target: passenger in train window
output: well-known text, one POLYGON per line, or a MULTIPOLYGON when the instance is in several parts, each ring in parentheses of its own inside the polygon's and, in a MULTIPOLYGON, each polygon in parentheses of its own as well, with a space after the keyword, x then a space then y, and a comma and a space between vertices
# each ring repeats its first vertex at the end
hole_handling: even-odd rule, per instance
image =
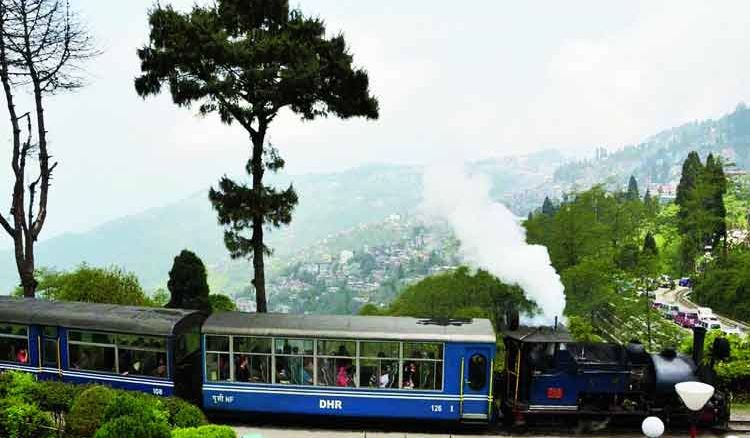
MULTIPOLYGON (((167 376, 167 372, 166 361, 165 357, 163 354, 159 354, 158 359, 158 364, 155 369, 153 373, 154 376, 159 377, 165 377, 167 376)), ((228 363, 227 361, 227 365, 228 367, 228 363)))
POLYGON ((310 357, 306 357, 304 361, 304 365, 302 371, 302 384, 307 385, 313 385, 313 359, 310 357))
POLYGON ((336 385, 344 387, 353 386, 353 383, 351 377, 349 368, 346 364, 342 363, 338 368, 336 385))
POLYGON ((334 381, 331 372, 331 365, 332 359, 324 358, 319 359, 320 365, 318 372, 318 385, 325 386, 332 386, 334 381))
POLYGON ((415 362, 408 362, 404 368, 404 373, 403 388, 408 389, 412 389, 416 387, 415 382, 416 377, 417 379, 417 370, 415 362))
POLYGON ((250 371, 248 359, 247 355, 240 355, 238 362, 235 366, 235 380, 241 382, 250 381, 250 371))
POLYGON ((24 364, 28 363, 28 353, 26 349, 25 348, 21 348, 17 351, 16 358, 17 362, 24 364))

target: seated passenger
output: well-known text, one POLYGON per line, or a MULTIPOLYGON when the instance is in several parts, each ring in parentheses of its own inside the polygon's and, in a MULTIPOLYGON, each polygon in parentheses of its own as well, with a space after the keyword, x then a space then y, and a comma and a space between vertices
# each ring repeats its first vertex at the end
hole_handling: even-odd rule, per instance
POLYGON ((153 375, 157 377, 166 377, 167 375, 167 370, 166 363, 165 359, 163 355, 160 355, 158 361, 158 365, 155 369, 153 375))
POLYGON ((24 364, 28 363, 28 353, 26 349, 22 347, 18 351, 16 355, 16 361, 24 364))
POLYGON ((285 368, 281 368, 278 373, 277 376, 277 380, 276 378, 277 383, 288 384, 290 383, 290 377, 288 372, 285 368))
POLYGON ((313 362, 312 358, 306 358, 303 366, 302 373, 302 384, 307 385, 313 385, 313 362))
POLYGON ((130 365, 125 372, 121 373, 124 375, 135 374, 135 375, 142 374, 142 365, 140 361, 137 360, 130 364, 130 365))
POLYGON ((250 380, 250 369, 248 361, 248 357, 245 355, 241 355, 239 359, 238 365, 236 366, 235 375, 236 380, 242 382, 250 380))
POLYGON ((338 369, 337 375, 336 386, 341 386, 343 387, 350 386, 351 382, 350 376, 346 366, 341 364, 338 369))
POLYGON ((379 378, 379 385, 377 385, 381 388, 386 388, 390 387, 390 383, 391 377, 390 378, 391 371, 390 366, 386 366, 386 367, 382 369, 381 374, 379 378))
POLYGON ((332 373, 330 367, 330 359, 323 358, 321 362, 319 369, 318 378, 318 385, 331 386, 333 383, 332 373))
POLYGON ((416 364, 414 362, 410 362, 405 365, 404 369, 403 380, 403 388, 410 389, 415 388, 415 380, 417 376, 416 368, 416 364))

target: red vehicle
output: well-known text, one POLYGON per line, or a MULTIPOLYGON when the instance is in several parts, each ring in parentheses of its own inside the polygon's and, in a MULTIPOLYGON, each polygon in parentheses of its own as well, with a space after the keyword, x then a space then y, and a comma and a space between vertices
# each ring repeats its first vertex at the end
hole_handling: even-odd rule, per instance
POLYGON ((695 312, 685 312, 685 315, 682 321, 682 326, 686 328, 693 328, 699 321, 699 317, 697 313, 695 312))
POLYGON ((674 320, 675 323, 681 326, 683 326, 683 322, 685 319, 685 312, 679 311, 675 314, 673 321, 674 320))

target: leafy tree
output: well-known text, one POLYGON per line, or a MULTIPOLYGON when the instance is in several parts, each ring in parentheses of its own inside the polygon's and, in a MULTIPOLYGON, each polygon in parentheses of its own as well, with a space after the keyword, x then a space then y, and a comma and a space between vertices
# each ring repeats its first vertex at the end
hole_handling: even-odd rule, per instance
MULTIPOLYGON (((85 302, 143 306, 151 304, 135 275, 116 267, 100 268, 93 267, 83 264, 71 272, 60 272, 45 270, 40 270, 37 275, 39 279, 38 292, 42 297, 52 300, 79 301, 85 302)), ((18 289, 15 294, 20 294, 22 290, 18 289)))
POLYGON ((208 298, 209 299, 210 307, 212 312, 223 311, 236 311, 237 307, 233 301, 228 296, 221 294, 210 294, 208 298))
POLYGON ((555 212, 555 208, 551 201, 546 195, 542 206, 542 213, 548 216, 552 216, 555 212))
POLYGON ((654 255, 654 256, 658 255, 658 248, 653 233, 649 230, 644 237, 643 247, 642 251, 647 254, 654 255))
POLYGON ((703 168, 698 152, 692 151, 683 163, 681 177, 676 190, 676 196, 675 203, 680 206, 683 206, 687 200, 689 192, 694 189, 702 172, 703 168))
POLYGON ((345 118, 360 116, 372 119, 378 118, 378 102, 369 92, 369 80, 366 71, 352 67, 352 59, 342 34, 327 39, 322 19, 306 17, 299 9, 290 9, 287 0, 218 0, 214 5, 204 7, 194 6, 190 13, 180 13, 169 7, 156 6, 149 14, 150 33, 149 44, 138 51, 143 74, 135 80, 136 91, 142 96, 158 94, 163 84, 168 84, 174 102, 181 107, 200 102, 199 112, 204 115, 217 112, 224 123, 236 122, 249 134, 252 145, 250 158, 245 169, 252 178, 252 185, 238 183, 225 176, 219 182, 218 189, 211 189, 209 197, 225 230, 225 243, 232 257, 252 257, 258 312, 266 312, 264 258, 270 251, 263 239, 264 227, 277 227, 290 223, 297 196, 292 186, 280 191, 263 183, 264 171, 278 171, 285 165, 276 149, 266 144, 267 130, 281 109, 286 107, 306 120, 329 115, 345 118))
POLYGON ((490 319, 497 327, 501 326, 508 311, 532 312, 536 311, 536 305, 525 297, 522 290, 518 286, 505 284, 486 271, 480 269, 472 275, 467 267, 462 267, 453 272, 430 276, 417 283, 406 288, 384 313, 397 316, 408 316, 430 318, 484 317, 490 319))
POLYGON ((59 0, 0 1, 0 77, 9 115, 12 150, 12 194, 9 219, 0 213, 0 226, 13 240, 16 266, 25 297, 34 297, 38 283, 35 274, 34 247, 46 222, 50 181, 58 162, 52 162, 48 146, 49 128, 44 103, 47 96, 81 87, 83 83, 75 74, 83 61, 96 55, 90 36, 76 19, 67 2, 59 0), (17 95, 28 90, 33 96, 33 111, 19 110, 17 95), (34 159, 38 164, 38 173, 33 175, 27 166, 34 159))
POLYGON ((631 175, 629 180, 628 187, 626 194, 626 199, 629 201, 635 201, 640 199, 637 181, 633 175, 631 175))
POLYGON ((209 300, 209 287, 207 281, 207 276, 205 267, 201 259, 195 254, 188 250, 182 250, 179 255, 175 257, 172 268, 169 272, 168 288, 171 294, 171 298, 166 307, 173 308, 177 308, 194 309, 209 312, 211 308, 209 300))

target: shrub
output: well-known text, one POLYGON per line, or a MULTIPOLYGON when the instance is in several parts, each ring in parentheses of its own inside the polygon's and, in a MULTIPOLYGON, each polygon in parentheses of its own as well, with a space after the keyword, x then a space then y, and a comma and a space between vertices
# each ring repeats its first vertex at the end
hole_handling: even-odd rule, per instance
POLYGON ((102 425, 95 433, 94 438, 170 438, 170 430, 168 424, 163 421, 156 421, 154 420, 148 421, 136 416, 120 416, 109 421, 102 425))
POLYGON ((12 371, 8 372, 5 372, 0 375, 0 397, 6 397, 18 399, 27 402, 32 402, 32 394, 37 384, 38 384, 34 376, 28 373, 16 371, 12 371))
POLYGON ((66 419, 66 431, 69 436, 73 438, 90 438, 101 425, 103 422, 105 413, 108 408, 110 402, 115 396, 116 392, 104 386, 92 386, 81 393, 74 402, 66 419))
POLYGON ((195 428, 190 428, 174 429, 171 434, 171 438, 236 438, 236 434, 231 427, 227 426, 210 425, 206 425, 195 428))
POLYGON ((39 381, 32 389, 30 393, 32 401, 38 405, 43 410, 55 413, 66 413, 70 411, 74 402, 81 393, 89 387, 84 385, 77 385, 55 381, 39 381))
POLYGON ((52 435, 52 420, 49 414, 44 412, 36 406, 16 398, 8 398, 3 400, 2 407, 2 411, 0 411, 0 427, 4 436, 8 438, 42 438, 52 435))
POLYGON ((197 427, 208 423, 204 413, 197 407, 177 397, 168 397, 170 398, 161 399, 167 411, 169 424, 175 428, 182 428, 197 427))
POLYGON ((137 392, 118 392, 111 400, 105 410, 103 420, 110 421, 120 417, 128 416, 138 418, 145 422, 161 422, 166 424, 168 415, 160 400, 153 396, 137 392))

